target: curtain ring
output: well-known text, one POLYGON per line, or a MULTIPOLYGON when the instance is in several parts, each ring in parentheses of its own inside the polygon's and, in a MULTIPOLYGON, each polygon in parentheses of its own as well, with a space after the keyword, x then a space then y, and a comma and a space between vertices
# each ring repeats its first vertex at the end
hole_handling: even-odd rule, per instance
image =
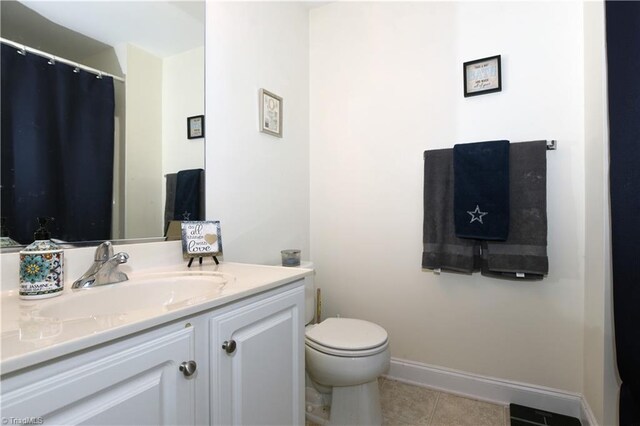
POLYGON ((17 53, 21 55, 26 56, 26 46, 23 45, 18 51, 17 49, 17 53))
POLYGON ((55 65, 56 63, 55 56, 53 56, 48 60, 48 64, 51 65, 55 65))
POLYGON ((103 77, 102 72, 99 72, 97 76, 95 77, 98 79, 102 79, 103 77))
POLYGON ((80 73, 80 71, 79 67, 75 66, 77 67, 74 67, 73 72, 76 73, 80 73))

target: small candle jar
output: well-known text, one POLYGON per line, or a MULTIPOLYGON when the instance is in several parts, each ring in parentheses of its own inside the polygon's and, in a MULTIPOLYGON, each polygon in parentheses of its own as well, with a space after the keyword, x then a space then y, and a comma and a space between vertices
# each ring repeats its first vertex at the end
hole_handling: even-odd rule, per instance
POLYGON ((297 249, 288 249, 281 251, 282 261, 282 266, 289 267, 293 267, 300 266, 300 255, 301 251, 297 249))

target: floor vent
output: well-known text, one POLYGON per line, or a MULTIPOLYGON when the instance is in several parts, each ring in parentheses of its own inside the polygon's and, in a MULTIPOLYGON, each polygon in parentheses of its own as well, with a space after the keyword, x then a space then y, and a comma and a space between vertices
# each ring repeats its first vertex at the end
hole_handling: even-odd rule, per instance
POLYGON ((556 413, 550 412, 516 404, 510 404, 510 422, 511 426, 581 426, 580 420, 576 418, 556 413))

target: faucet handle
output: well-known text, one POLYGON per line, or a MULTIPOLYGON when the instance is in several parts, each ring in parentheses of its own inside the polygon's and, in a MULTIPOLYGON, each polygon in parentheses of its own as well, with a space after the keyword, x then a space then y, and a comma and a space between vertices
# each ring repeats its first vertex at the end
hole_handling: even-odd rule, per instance
POLYGON ((111 257, 109 260, 113 260, 118 264, 123 264, 127 262, 129 257, 129 255, 125 252, 119 252, 111 257))
POLYGON ((113 257, 113 247, 111 241, 105 241, 99 245, 96 250, 94 258, 95 261, 103 263, 107 261, 113 257))

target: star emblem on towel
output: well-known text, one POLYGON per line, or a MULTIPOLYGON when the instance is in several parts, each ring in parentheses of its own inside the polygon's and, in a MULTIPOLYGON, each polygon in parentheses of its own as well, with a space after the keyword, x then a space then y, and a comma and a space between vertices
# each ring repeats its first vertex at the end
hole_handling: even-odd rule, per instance
POLYGON ((483 216, 487 215, 489 213, 480 211, 479 205, 476 205, 476 207, 474 211, 467 211, 467 213, 471 215, 471 218, 470 223, 472 223, 475 221, 477 221, 481 223, 479 224, 483 224, 483 216))

